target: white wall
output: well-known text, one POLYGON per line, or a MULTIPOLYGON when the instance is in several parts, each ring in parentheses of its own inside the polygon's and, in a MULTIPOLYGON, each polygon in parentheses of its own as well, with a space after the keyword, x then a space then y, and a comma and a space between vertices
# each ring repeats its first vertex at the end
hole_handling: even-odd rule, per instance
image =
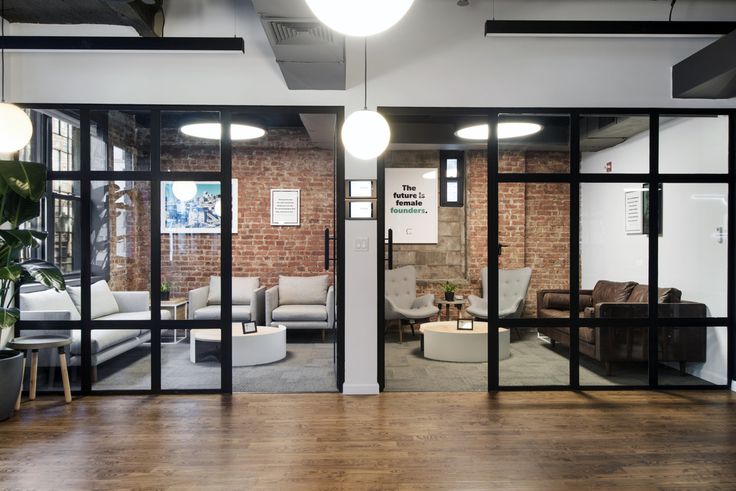
MULTIPOLYGON (((484 38, 484 21, 494 16, 499 19, 528 19, 665 20, 669 9, 669 1, 605 0, 495 0, 473 0, 469 7, 459 8, 454 0, 418 0, 404 19, 393 29, 369 40, 368 106, 454 106, 557 107, 561 106, 736 107, 736 100, 722 101, 671 100, 671 66, 710 43, 711 39, 484 38)), ((288 91, 276 64, 262 28, 249 2, 228 0, 180 0, 166 3, 166 36, 244 36, 247 54, 13 53, 8 55, 8 100, 29 103, 119 103, 269 105, 344 105, 348 113, 362 106, 362 39, 349 39, 346 46, 348 91, 288 91)), ((354 305, 376 286, 376 270, 362 265, 363 252, 350 250, 355 237, 375 237, 366 230, 376 223, 363 223, 358 227, 351 224, 346 232, 346 263, 362 274, 359 285, 348 279, 346 322, 347 383, 358 387, 375 378, 375 344, 363 344, 375 331, 375 319, 354 305)), ((736 3, 713 0, 680 0, 675 9, 675 20, 736 20, 736 3)), ((12 26, 9 34, 101 34, 100 26, 12 26)), ((346 159, 346 178, 375 177, 377 162, 346 159)), ((105 28, 101 32, 120 34, 126 30, 105 28)))
MULTIPOLYGON (((659 286, 680 288, 684 299, 707 304, 709 316, 725 316, 727 309, 727 236, 719 243, 716 227, 723 227, 725 233, 727 222, 727 184, 665 184, 663 188, 663 234, 659 240, 659 286)), ((582 288, 592 288, 599 279, 647 283, 648 254, 647 235, 626 235, 624 228, 624 191, 642 186, 629 183, 588 183, 581 186, 581 224, 582 288)), ((724 172, 727 155, 727 118, 681 118, 662 125, 660 135, 662 170, 674 172, 724 172)), ((613 162, 613 173, 648 172, 648 134, 642 134, 622 144, 596 153, 584 155, 580 167, 584 172, 599 171, 605 162, 613 162)), ((689 371, 712 382, 725 383, 725 375, 727 344, 725 328, 708 328, 707 363, 690 366, 689 371)))

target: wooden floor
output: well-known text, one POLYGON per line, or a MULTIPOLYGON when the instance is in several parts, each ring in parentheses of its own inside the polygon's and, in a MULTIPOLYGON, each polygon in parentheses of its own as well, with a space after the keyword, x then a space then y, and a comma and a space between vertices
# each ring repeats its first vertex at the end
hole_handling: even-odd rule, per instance
POLYGON ((392 393, 369 397, 342 396, 337 394, 216 396, 84 397, 66 406, 60 397, 45 397, 33 403, 24 403, 20 413, 0 425, 0 488, 49 489, 177 488, 218 489, 519 489, 524 490, 589 489, 736 489, 736 394, 729 392, 694 392, 660 393, 644 392, 538 393, 484 394, 392 393))

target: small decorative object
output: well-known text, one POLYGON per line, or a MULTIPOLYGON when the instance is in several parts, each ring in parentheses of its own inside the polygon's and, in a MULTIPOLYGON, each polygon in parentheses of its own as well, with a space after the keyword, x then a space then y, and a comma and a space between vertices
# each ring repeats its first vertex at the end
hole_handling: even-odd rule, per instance
POLYGON ((255 322, 242 322, 242 330, 243 334, 249 334, 256 333, 257 331, 257 326, 255 322))
POLYGON ((161 282, 160 291, 160 297, 162 301, 165 301, 170 299, 170 293, 171 289, 170 285, 166 280, 162 280, 161 282))
POLYGON ((446 282, 441 285, 444 292, 445 300, 448 301, 454 301, 455 296, 455 292, 457 288, 456 284, 450 282, 446 282))
POLYGON ((458 319, 457 322, 457 330, 473 330, 473 320, 472 318, 470 319, 458 319))

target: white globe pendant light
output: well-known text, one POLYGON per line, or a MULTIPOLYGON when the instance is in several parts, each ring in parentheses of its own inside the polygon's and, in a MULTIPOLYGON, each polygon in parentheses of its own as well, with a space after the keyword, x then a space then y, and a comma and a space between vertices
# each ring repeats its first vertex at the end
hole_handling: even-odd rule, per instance
POLYGON ((385 118, 379 112, 367 110, 367 41, 364 39, 364 109, 354 112, 347 117, 341 130, 341 139, 347 152, 357 159, 366 160, 374 159, 383 153, 389 145, 391 135, 390 128, 385 118))
POLYGON ((195 182, 189 181, 175 181, 172 187, 172 191, 175 197, 182 202, 186 202, 192 200, 196 196, 197 192, 197 186, 195 182))
POLYGON ((2 102, 0 105, 0 153, 13 153, 25 147, 32 137, 33 129, 31 121, 28 115, 20 108, 12 104, 2 102))
POLYGON ((390 129, 388 123, 382 115, 374 111, 366 110, 360 110, 349 115, 342 127, 341 136, 344 145, 349 154, 357 158, 363 160, 367 160, 375 158, 382 154, 388 146, 390 139, 390 129))
POLYGON ((384 31, 394 25, 405 15, 412 5, 414 0, 306 0, 307 4, 317 18, 327 26, 336 31, 349 36, 370 36, 384 31))
MULTIPOLYGON (((1 94, 0 111, 0 153, 13 153, 25 147, 32 137, 33 129, 31 121, 28 115, 23 110, 16 106, 5 102, 4 86, 5 78, 5 69, 4 48, 2 48, 1 56, 2 72, 0 84, 2 85, 0 90, 1 94)), ((0 8, 0 15, 2 23, 0 28, 2 37, 4 40, 4 18, 5 20, 4 0, 2 0, 2 4, 0 8)))

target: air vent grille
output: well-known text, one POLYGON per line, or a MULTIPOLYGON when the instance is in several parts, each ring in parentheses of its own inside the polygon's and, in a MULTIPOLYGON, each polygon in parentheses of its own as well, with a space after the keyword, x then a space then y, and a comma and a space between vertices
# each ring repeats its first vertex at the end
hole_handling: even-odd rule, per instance
POLYGON ((335 43, 335 37, 332 31, 319 22, 310 20, 301 21, 299 20, 268 20, 268 24, 272 40, 274 45, 316 45, 331 44, 335 43))

